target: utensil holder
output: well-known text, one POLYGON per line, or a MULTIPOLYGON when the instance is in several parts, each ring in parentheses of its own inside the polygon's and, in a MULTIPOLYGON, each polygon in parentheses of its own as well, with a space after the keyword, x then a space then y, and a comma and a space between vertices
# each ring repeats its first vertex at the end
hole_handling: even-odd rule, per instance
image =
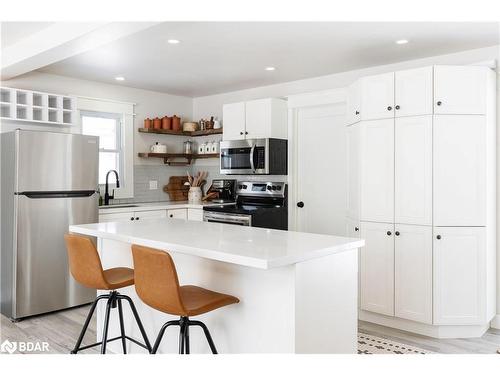
POLYGON ((190 187, 189 191, 188 192, 188 202, 191 204, 201 204, 202 200, 202 194, 201 187, 190 187))

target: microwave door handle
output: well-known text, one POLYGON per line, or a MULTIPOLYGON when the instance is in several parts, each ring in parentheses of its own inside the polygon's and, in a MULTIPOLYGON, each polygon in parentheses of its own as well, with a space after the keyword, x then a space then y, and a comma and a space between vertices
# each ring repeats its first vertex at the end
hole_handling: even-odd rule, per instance
POLYGON ((256 145, 254 144, 251 149, 250 156, 250 161, 251 169, 252 169, 254 173, 256 169, 255 170, 254 159, 254 154, 256 145))

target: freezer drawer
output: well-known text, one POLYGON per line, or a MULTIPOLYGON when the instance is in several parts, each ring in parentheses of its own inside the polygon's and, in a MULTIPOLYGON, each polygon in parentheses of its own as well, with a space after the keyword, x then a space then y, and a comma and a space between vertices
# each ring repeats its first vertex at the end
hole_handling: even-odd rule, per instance
POLYGON ((72 224, 94 223, 98 221, 98 194, 85 197, 68 197, 64 198, 48 197, 40 197, 32 198, 21 195, 16 196, 15 200, 17 211, 17 246, 14 250, 14 260, 15 286, 13 296, 13 318, 18 318, 56 310, 91 302, 96 296, 96 290, 86 288, 76 283, 69 273, 67 255, 63 235, 68 232, 68 226, 72 224))

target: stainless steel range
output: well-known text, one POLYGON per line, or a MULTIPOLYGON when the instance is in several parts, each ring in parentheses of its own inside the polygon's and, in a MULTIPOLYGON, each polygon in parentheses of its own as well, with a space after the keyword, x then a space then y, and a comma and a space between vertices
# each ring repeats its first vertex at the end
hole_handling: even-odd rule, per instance
POLYGON ((283 182, 238 182, 236 191, 237 197, 236 203, 232 205, 225 205, 204 207, 204 221, 246 226, 261 227, 265 228, 287 230, 288 228, 287 201, 287 184, 283 182))

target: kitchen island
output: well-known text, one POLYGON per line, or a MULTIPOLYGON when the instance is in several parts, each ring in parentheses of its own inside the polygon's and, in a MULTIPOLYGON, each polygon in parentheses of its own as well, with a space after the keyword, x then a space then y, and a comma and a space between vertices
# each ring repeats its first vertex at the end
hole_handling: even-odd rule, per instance
MULTIPOLYGON (((133 267, 130 245, 137 244, 168 251, 174 260, 181 285, 190 284, 233 295, 240 299, 240 303, 222 308, 197 317, 206 323, 220 353, 357 353, 357 341, 358 248, 364 246, 364 241, 359 239, 213 223, 164 218, 139 221, 110 222, 69 226, 70 232, 97 237, 100 256, 104 268, 124 266, 133 267)), ((132 286, 119 291, 134 299, 150 341, 154 341, 160 328, 167 320, 178 319, 152 309, 141 302, 132 286)), ((160 348, 159 353, 176 353, 178 345, 178 328, 168 328, 160 348)), ((208 353, 209 349, 201 330, 191 329, 190 333, 191 353, 208 353)), ((125 327, 129 335, 139 338, 140 334, 133 321, 131 312, 125 309, 125 327)), ((109 338, 119 335, 117 312, 112 311, 109 338)), ((102 328, 104 304, 98 307, 98 333, 102 328)), ((111 342, 108 349, 121 353, 121 343, 111 342)), ((145 352, 141 347, 128 343, 130 352, 145 352)))

